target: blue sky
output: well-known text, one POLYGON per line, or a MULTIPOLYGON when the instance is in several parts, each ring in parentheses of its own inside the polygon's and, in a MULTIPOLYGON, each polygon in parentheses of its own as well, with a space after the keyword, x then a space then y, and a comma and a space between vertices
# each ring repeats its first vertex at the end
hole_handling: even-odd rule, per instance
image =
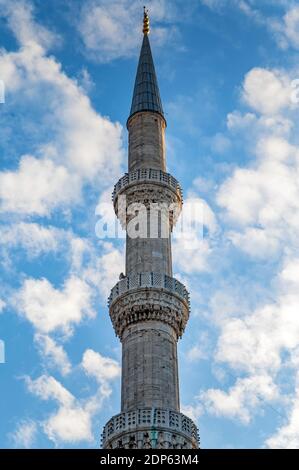
MULTIPOLYGON (((167 168, 183 185, 185 205, 194 200, 203 206, 204 238, 195 230, 190 244, 176 238, 173 244, 174 272, 190 289, 192 312, 184 337, 179 343, 181 398, 182 410, 198 423, 203 448, 299 448, 299 259, 298 246, 299 212, 298 64, 299 46, 299 9, 296 1, 272 0, 154 0, 148 3, 151 19, 151 41, 167 123, 167 168)), ((107 310, 107 296, 124 268, 124 240, 97 238, 94 227, 104 216, 113 222, 111 194, 114 183, 126 170, 127 133, 126 126, 142 35, 140 30, 143 2, 123 0, 43 1, 0 0, 0 79, 5 83, 5 103, 0 104, 0 255, 1 277, 0 310, 0 339, 5 346, 5 363, 0 363, 0 447, 75 448, 98 448, 102 426, 120 407, 120 345, 112 329, 107 310)))

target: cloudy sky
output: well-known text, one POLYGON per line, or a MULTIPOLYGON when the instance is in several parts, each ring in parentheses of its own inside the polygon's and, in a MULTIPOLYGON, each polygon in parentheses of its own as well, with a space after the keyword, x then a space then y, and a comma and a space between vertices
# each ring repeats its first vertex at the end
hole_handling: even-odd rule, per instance
MULTIPOLYGON (((192 314, 185 334, 179 345, 182 410, 198 423, 203 448, 299 448, 299 128, 299 9, 297 0, 149 0, 152 27, 150 35, 167 122, 167 147, 168 169, 184 187, 184 201, 197 200, 204 209, 204 237, 197 231, 188 246, 179 239, 173 241, 174 274, 186 284, 191 292, 192 314)), ((0 447, 92 448, 99 446, 101 429, 108 418, 120 411, 120 345, 112 329, 107 310, 107 296, 124 268, 124 239, 97 237, 94 227, 104 218, 113 223, 111 196, 113 185, 126 170, 127 133, 125 123, 128 116, 141 38, 142 1, 132 0, 51 0, 0 0, 0 79, 6 88, 0 99, 0 256, 1 278, 0 303, 0 350, 5 348, 5 363, 0 363, 0 447)))

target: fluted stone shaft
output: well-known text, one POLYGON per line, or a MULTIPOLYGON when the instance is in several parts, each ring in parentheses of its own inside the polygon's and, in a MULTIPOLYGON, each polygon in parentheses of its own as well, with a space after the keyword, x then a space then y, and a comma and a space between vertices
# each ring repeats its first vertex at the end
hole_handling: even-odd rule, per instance
POLYGON ((166 123, 164 119, 157 113, 146 111, 148 112, 139 112, 133 115, 128 121, 127 125, 129 133, 129 162, 128 160, 129 171, 133 171, 142 168, 151 168, 166 171, 165 148, 165 131, 166 123))
MULTIPOLYGON (((177 358, 177 335, 171 326, 158 322, 143 322, 129 327, 125 332, 122 338, 122 411, 126 411, 137 407, 164 407, 179 410, 179 400, 177 358)), ((163 212, 151 217, 151 211, 146 209, 147 227, 148 236, 152 227, 154 236, 133 238, 127 233, 126 248, 126 275, 151 271, 172 276, 172 263, 169 218, 163 216, 163 212), (150 225, 158 223, 158 231, 150 225)), ((130 172, 144 168, 150 168, 166 171, 165 152, 165 121, 158 113, 144 112, 139 112, 128 120, 129 142, 128 167, 130 172)))
POLYGON ((179 393, 177 363, 177 335, 172 327, 161 322, 155 321, 148 321, 135 324, 127 328, 124 333, 122 340, 122 400, 121 407, 122 411, 128 411, 140 408, 152 407, 179 410, 179 393))
MULTIPOLYGON (((150 213, 150 207, 145 215, 147 222, 147 236, 143 237, 133 238, 127 234, 126 247, 126 274, 129 275, 134 272, 143 272, 152 271, 172 275, 172 262, 169 219, 157 210, 156 214, 153 206, 150 213)), ((165 130, 166 124, 164 118, 157 113, 149 112, 138 112, 131 117, 128 121, 129 141, 129 147, 128 162, 129 172, 148 168, 165 171, 166 169, 165 152, 165 130)))

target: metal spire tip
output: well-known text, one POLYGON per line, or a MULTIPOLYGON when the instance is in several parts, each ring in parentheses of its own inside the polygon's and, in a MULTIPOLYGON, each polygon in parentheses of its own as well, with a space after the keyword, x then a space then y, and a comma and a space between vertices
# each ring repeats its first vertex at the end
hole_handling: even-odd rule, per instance
POLYGON ((144 5, 144 10, 143 27, 143 33, 144 35, 148 35, 150 31, 150 24, 149 17, 148 13, 149 13, 145 6, 144 5))

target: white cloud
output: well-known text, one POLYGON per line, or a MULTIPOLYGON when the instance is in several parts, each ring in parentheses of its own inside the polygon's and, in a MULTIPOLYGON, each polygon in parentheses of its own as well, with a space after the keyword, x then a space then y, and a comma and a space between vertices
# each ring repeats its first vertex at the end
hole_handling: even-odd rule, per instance
POLYGON ((82 361, 82 366, 86 373, 94 378, 101 383, 107 381, 112 380, 120 376, 120 367, 117 361, 107 357, 104 357, 98 353, 88 348, 84 353, 82 361))
POLYGON ((227 234, 228 237, 236 247, 240 248, 244 252, 250 256, 254 258, 268 259, 276 254, 279 249, 280 245, 280 233, 276 233, 274 229, 273 231, 268 230, 266 231, 262 229, 250 227, 251 228, 247 228, 242 232, 232 232, 227 234))
POLYGON ((291 286, 293 285, 295 289, 299 286, 299 259, 293 258, 292 258, 286 262, 285 263, 282 270, 280 274, 280 277, 281 281, 287 284, 287 286, 291 286))
POLYGON ((277 293, 276 298, 273 302, 267 302, 251 311, 238 304, 238 295, 235 300, 235 306, 230 307, 226 315, 221 314, 219 319, 218 315, 223 305, 216 307, 216 319, 220 330, 215 358, 220 363, 228 365, 235 375, 240 373, 244 374, 244 378, 238 378, 228 391, 213 388, 202 393, 200 397, 201 402, 205 404, 207 411, 217 415, 239 420, 245 424, 249 423, 262 405, 276 400, 282 402, 284 397, 275 381, 278 373, 287 366, 290 376, 292 375, 292 368, 297 371, 298 365, 299 329, 299 322, 297 313, 299 304, 298 289, 298 260, 291 257, 285 263, 274 285, 277 293))
POLYGON ((235 170, 233 175, 221 186, 217 196, 219 205, 226 209, 229 218, 240 225, 257 224, 263 228, 268 227, 282 228, 284 233, 287 228, 297 229, 299 221, 298 216, 298 202, 299 188, 297 175, 298 169, 298 150, 290 145, 286 140, 273 137, 258 142, 256 153, 261 157, 255 168, 239 168, 235 170))
POLYGON ((61 372, 63 376, 71 372, 71 364, 67 354, 61 345, 58 345, 50 336, 41 334, 36 334, 34 338, 37 344, 41 354, 43 358, 46 358, 47 362, 47 367, 56 366, 61 372))
POLYGON ((230 250, 237 247, 249 256, 265 263, 256 266, 247 264, 239 277, 236 292, 231 292, 232 287, 222 282, 222 288, 210 299, 211 321, 220 328, 215 357, 217 363, 234 372, 226 372, 233 377, 242 374, 229 388, 212 388, 202 393, 199 398, 209 412, 248 424, 261 408, 269 403, 294 403, 287 420, 267 442, 268 447, 293 446, 296 441, 296 390, 285 392, 278 382, 279 374, 286 370, 291 383, 298 366, 299 325, 297 312, 299 307, 298 280, 299 179, 299 149, 296 143, 298 130, 296 111, 290 101, 291 91, 291 75, 284 71, 255 68, 247 74, 244 81, 242 99, 257 113, 234 111, 227 116, 227 127, 245 153, 250 153, 251 159, 243 168, 236 168, 220 187, 216 195, 219 206, 224 209, 219 217, 224 223, 225 235, 233 244, 230 250), (247 267, 252 279, 248 279, 247 267), (256 273, 257 281, 252 280, 256 273), (273 265, 272 272, 267 271, 273 265))
POLYGON ((272 135, 288 137, 294 125, 293 121, 282 115, 277 115, 273 116, 269 115, 260 115, 259 118, 256 114, 249 112, 242 114, 238 111, 235 111, 227 115, 227 127, 229 131, 235 134, 240 133, 242 136, 250 141, 254 140, 255 142, 258 136, 265 137, 265 135, 274 136, 272 135), (241 134, 246 132, 246 136, 241 134))
POLYGON ((199 417, 203 414, 203 406, 199 404, 195 404, 197 405, 182 405, 181 408, 181 412, 190 418, 195 422, 197 422, 199 417))
POLYGON ((297 386, 294 397, 292 400, 291 407, 288 418, 288 422, 278 428, 274 435, 267 439, 266 442, 267 447, 274 449, 299 449, 299 386, 297 383, 297 386))
POLYGON ((268 21, 268 26, 270 30, 273 34, 276 40, 279 47, 284 50, 291 47, 295 49, 299 49, 299 7, 293 4, 285 6, 289 7, 283 17, 271 18, 268 21))
MULTIPOLYGON (((44 365, 51 368, 56 367, 64 376, 71 371, 71 364, 63 344, 73 333, 74 328, 86 319, 93 318, 96 314, 93 307, 93 303, 98 294, 107 297, 112 286, 118 279, 121 267, 124 263, 124 254, 108 242, 102 242, 102 255, 98 256, 97 250, 88 239, 77 237, 72 231, 68 231, 51 226, 45 227, 35 223, 21 222, 1 227, 1 240, 3 247, 8 248, 22 247, 28 256, 35 256, 52 251, 63 253, 69 263, 70 271, 70 276, 60 288, 54 286, 46 279, 26 279, 21 288, 11 297, 11 303, 21 315, 29 321, 34 328, 34 338, 44 365), (55 333, 63 333, 62 337, 55 333)), ((5 305, 3 301, 3 309, 5 305)))
MULTIPOLYGON (((1 51, 0 58, 1 78, 5 82, 7 99, 4 111, 9 119, 10 107, 21 114, 26 107, 26 127, 18 126, 18 133, 28 132, 28 128, 35 129, 38 120, 38 132, 32 132, 34 155, 21 155, 18 169, 0 173, 1 188, 0 199, 1 210, 21 212, 28 214, 48 215, 59 206, 71 205, 78 202, 83 184, 97 184, 97 188, 110 184, 118 173, 123 154, 122 149, 121 126, 98 114, 93 108, 88 97, 75 80, 68 77, 62 70, 61 64, 52 56, 48 56, 46 49, 49 41, 41 39, 47 34, 35 32, 39 27, 33 20, 32 9, 28 3, 16 3, 17 8, 12 7, 4 10, 9 24, 20 43, 20 49, 15 52, 1 51), (33 180, 35 191, 31 190, 33 180), (31 110, 33 101, 36 105, 31 110), (43 95, 43 100, 38 99, 43 95)), ((12 128, 21 121, 11 122, 12 128)))
MULTIPOLYGON (((217 354, 217 359, 222 362, 226 362, 233 368, 252 373, 257 370, 265 370, 278 371, 282 364, 282 352, 287 351, 292 352, 299 344, 299 322, 297 313, 299 302, 297 290, 297 284, 293 287, 293 281, 287 283, 284 277, 277 286, 278 293, 276 303, 270 303, 258 308, 252 313, 241 318, 229 318, 224 324, 219 338, 217 354)), ((288 272, 289 267, 287 262, 282 273, 288 272)), ((291 269, 293 269, 293 260, 291 263, 291 269)))
POLYGON ((75 443, 83 441, 94 442, 93 427, 93 419, 97 414, 101 408, 104 400, 108 398, 111 393, 110 382, 119 377, 120 371, 119 365, 115 360, 101 355, 90 349, 85 351, 82 360, 81 366, 87 375, 95 377, 100 385, 96 393, 92 396, 86 399, 78 399, 58 381, 54 377, 47 375, 43 375, 34 380, 26 376, 26 383, 29 391, 44 401, 53 400, 57 403, 58 407, 44 420, 40 423, 46 435, 57 445, 61 445, 64 443, 75 443))
POLYGON ((77 402, 74 396, 54 378, 50 376, 44 375, 33 381, 29 378, 26 380, 29 391, 43 400, 56 400, 59 406, 56 412, 52 413, 49 418, 45 420, 42 424, 45 434, 53 441, 57 444, 61 442, 67 442, 71 443, 83 441, 93 441, 92 428, 92 414, 87 406, 83 406, 77 402))
POLYGON ((200 334, 197 343, 186 351, 186 357, 187 361, 194 362, 204 359, 208 359, 208 353, 210 348, 209 339, 207 332, 205 332, 200 334))
POLYGON ((278 393, 277 388, 270 376, 260 375, 237 380, 235 384, 227 392, 217 389, 210 389, 201 395, 201 399, 209 412, 218 416, 222 416, 233 419, 237 419, 246 424, 250 423, 251 417, 251 413, 255 411, 264 401, 271 401, 278 398, 278 393))
POLYGON ((76 175, 70 175, 66 168, 62 166, 56 166, 51 160, 39 160, 31 156, 25 156, 21 159, 18 171, 6 171, 0 173, 0 211, 5 212, 13 212, 26 214, 47 215, 55 208, 60 205, 64 206, 73 202, 77 202, 80 194, 80 183, 76 175), (32 190, 32 183, 34 180, 34 190, 32 190))
MULTIPOLYGON (((134 1, 123 0, 117 1, 93 0, 84 5, 78 27, 87 51, 97 60, 101 62, 105 62, 124 57, 129 57, 135 55, 140 46, 142 35, 142 10, 139 1, 134 1)), ((167 0, 152 0, 150 7, 150 15, 154 30, 153 39, 159 46, 170 42, 175 33, 175 28, 169 25, 169 21, 176 17, 174 10, 176 6, 167 0), (164 21, 168 22, 167 26, 156 25, 164 21)))
POLYGON ((37 423, 31 420, 26 420, 19 423, 16 429, 10 436, 11 439, 15 448, 23 448, 28 449, 33 448, 34 443, 37 435, 38 429, 37 423))
POLYGON ((212 9, 217 9, 224 6, 227 2, 229 0, 200 0, 202 4, 212 9))
POLYGON ((0 298, 0 314, 2 313, 6 306, 6 302, 0 298))
POLYGON ((214 153, 222 155, 231 149, 231 142, 229 138, 224 135, 220 133, 217 133, 212 139, 211 144, 211 148, 214 153))
POLYGON ((0 226, 0 244, 10 248, 22 247, 26 252, 26 254, 33 257, 38 256, 42 253, 53 252, 58 251, 61 240, 65 237, 65 231, 53 227, 40 225, 36 223, 18 222, 8 225, 4 225, 0 226))
POLYGON ((206 358, 207 357, 207 353, 206 352, 201 345, 196 345, 192 347, 187 351, 186 356, 187 360, 191 361, 192 362, 198 361, 206 358))
POLYGON ((243 115, 238 111, 234 111, 234 112, 228 114, 227 117, 227 126, 230 131, 235 130, 247 128, 247 127, 252 125, 255 122, 256 118, 255 114, 247 112, 247 113, 243 115))
POLYGON ((100 244, 104 253, 99 257, 94 257, 90 264, 81 272, 84 279, 98 289, 103 296, 108 297, 110 291, 114 284, 119 280, 119 276, 121 272, 124 272, 124 267, 125 263, 124 258, 124 252, 116 248, 112 243, 103 241, 100 244))
POLYGON ((279 113, 283 108, 291 106, 292 86, 287 76, 278 71, 267 70, 262 68, 253 68, 245 77, 243 88, 243 99, 249 106, 260 113, 268 115, 279 113))
POLYGON ((204 227, 208 230, 210 236, 216 233, 217 227, 217 223, 215 215, 206 201, 198 197, 192 191, 184 201, 183 210, 175 226, 173 234, 173 258, 175 266, 182 272, 188 274, 205 271, 209 269, 209 256, 211 252, 210 241, 207 235, 204 238, 204 227))
POLYGON ((30 377, 26 377, 26 384, 29 391, 37 396, 43 400, 47 400, 52 399, 65 406, 70 406, 74 403, 74 398, 72 394, 67 390, 53 377, 45 375, 41 375, 38 379, 34 380, 33 381, 30 377))
POLYGON ((52 441, 57 442, 62 441, 72 443, 83 441, 93 441, 91 415, 85 409, 78 407, 71 408, 65 407, 60 407, 57 413, 51 416, 44 425, 44 430, 47 435, 52 441))
POLYGON ((288 47, 299 48, 299 8, 293 0, 265 0, 262 2, 259 0, 200 0, 201 3, 213 10, 223 13, 230 14, 230 10, 234 8, 255 22, 259 26, 266 28, 273 37, 280 48, 287 49, 288 47), (272 7, 271 12, 266 12, 263 7, 268 5, 272 7))
POLYGON ((209 264, 208 260, 211 253, 211 249, 208 241, 198 238, 196 234, 190 234, 190 236, 178 239, 174 241, 173 246, 173 260, 174 264, 180 272, 188 274, 201 272, 209 270, 209 264))
POLYGON ((56 331, 60 331, 67 335, 71 334, 74 326, 79 324, 84 319, 93 317, 96 315, 92 305, 93 293, 91 287, 84 281, 74 276, 67 279, 61 290, 54 288, 50 282, 45 279, 38 280, 32 279, 26 279, 21 288, 14 296, 14 302, 16 307, 20 314, 30 321, 38 332, 46 334, 56 331))
POLYGON ((260 7, 260 2, 255 0, 248 0, 250 1, 244 0, 200 0, 202 4, 208 7, 213 10, 223 12, 225 7, 226 7, 229 13, 231 8, 235 8, 259 25, 266 25, 267 19, 263 16, 262 12, 257 8, 260 7))
POLYGON ((0 12, 0 16, 5 17, 8 21, 9 25, 19 42, 24 45, 29 45, 33 43, 38 43, 46 47, 51 47, 58 38, 59 37, 34 21, 34 12, 33 5, 27 1, 10 0, 10 3, 5 0, 0 0, 1 11, 0 12))
POLYGON ((289 40, 291 45, 298 49, 299 49, 299 7, 297 6, 293 8, 292 8, 288 11, 284 17, 285 29, 285 34, 288 39, 289 40))

